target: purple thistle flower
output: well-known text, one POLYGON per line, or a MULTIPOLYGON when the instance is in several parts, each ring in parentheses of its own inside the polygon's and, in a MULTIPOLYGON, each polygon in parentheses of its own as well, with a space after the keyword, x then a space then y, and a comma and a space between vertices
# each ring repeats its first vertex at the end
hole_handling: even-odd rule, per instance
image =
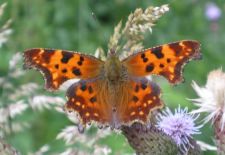
POLYGON ((214 3, 210 2, 212 3, 208 3, 206 6, 205 13, 206 18, 210 21, 217 21, 221 16, 221 11, 219 7, 214 3))
POLYGON ((188 112, 188 108, 182 109, 181 110, 180 106, 176 109, 174 115, 169 108, 166 108, 162 113, 157 116, 157 119, 158 121, 156 126, 161 129, 167 134, 172 137, 182 152, 187 152, 188 150, 188 148, 192 147, 192 146, 189 141, 191 137, 192 139, 192 135, 202 133, 198 130, 203 126, 201 125, 197 126, 195 125, 195 121, 199 116, 200 115, 189 114, 188 112))

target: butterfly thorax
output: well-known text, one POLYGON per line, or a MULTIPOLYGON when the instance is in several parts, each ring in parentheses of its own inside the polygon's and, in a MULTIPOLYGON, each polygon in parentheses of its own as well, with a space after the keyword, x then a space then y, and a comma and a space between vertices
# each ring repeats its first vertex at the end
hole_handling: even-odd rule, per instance
POLYGON ((127 74, 128 76, 127 72, 126 68, 125 68, 119 59, 118 56, 114 55, 110 55, 105 62, 104 67, 104 76, 105 80, 107 80, 110 85, 115 85, 123 83, 125 81, 127 81, 127 74))

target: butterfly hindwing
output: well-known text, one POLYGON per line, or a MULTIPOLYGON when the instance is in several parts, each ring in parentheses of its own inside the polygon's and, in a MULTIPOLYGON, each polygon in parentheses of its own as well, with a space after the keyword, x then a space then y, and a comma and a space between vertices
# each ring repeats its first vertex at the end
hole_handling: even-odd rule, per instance
POLYGON ((66 104, 66 109, 69 111, 74 111, 78 113, 83 124, 94 121, 99 123, 102 124, 107 124, 110 122, 111 118, 111 110, 110 105, 106 104, 107 103, 102 103, 102 101, 99 97, 99 89, 97 85, 98 84, 97 80, 92 80, 94 81, 88 80, 82 80, 77 83, 73 84, 67 91, 67 95, 66 95, 68 100, 66 104))
MULTIPOLYGON (((109 97, 107 96, 98 96, 103 93, 101 93, 98 85, 102 82, 104 86, 104 81, 100 82, 96 80, 92 81, 87 80, 83 80, 79 82, 74 84, 68 89, 67 94, 67 98, 66 109, 69 111, 74 111, 78 113, 83 124, 94 121, 100 124, 109 125, 112 127, 119 127, 124 124, 129 124, 135 121, 140 121, 144 123, 148 121, 150 113, 154 110, 162 108, 163 104, 160 98, 161 92, 160 94, 160 89, 158 85, 146 79, 142 78, 141 80, 135 80, 129 81, 129 85, 121 86, 127 88, 128 98, 123 100, 121 99, 124 97, 118 97, 113 99, 120 102, 114 104, 110 104, 109 97), (117 110, 113 111, 114 107, 117 110), (107 102, 101 102, 105 100, 107 102)), ((101 90, 108 91, 105 88, 101 90)))
POLYGON ((38 48, 36 49, 32 49, 25 51, 24 55, 25 63, 25 67, 28 68, 35 68, 39 70, 43 73, 46 80, 46 88, 55 90, 59 88, 60 85, 64 82, 69 79, 76 78, 86 79, 91 78, 98 76, 103 62, 95 57, 89 56, 82 54, 62 50, 44 49, 38 48))
POLYGON ((139 77, 148 75, 152 74, 161 75, 168 79, 169 82, 174 83, 174 84, 179 82, 182 81, 182 69, 183 65, 187 63, 189 60, 193 59, 197 59, 201 56, 199 51, 200 49, 200 44, 196 41, 188 41, 183 40, 185 41, 181 41, 168 44, 148 49, 145 50, 137 53, 130 56, 124 60, 123 59, 123 64, 125 65, 128 70, 128 72, 130 75, 139 77))
POLYGON ((122 108, 118 108, 119 112, 118 113, 120 119, 122 123, 128 124, 131 122, 136 121, 140 121, 144 123, 146 123, 150 117, 149 115, 150 115, 153 110, 159 109, 163 107, 163 103, 160 98, 161 94, 159 86, 155 83, 150 81, 145 78, 143 78, 136 80, 132 80, 129 82, 131 87, 129 88, 131 89, 130 94, 130 98, 126 106, 122 106, 122 108))

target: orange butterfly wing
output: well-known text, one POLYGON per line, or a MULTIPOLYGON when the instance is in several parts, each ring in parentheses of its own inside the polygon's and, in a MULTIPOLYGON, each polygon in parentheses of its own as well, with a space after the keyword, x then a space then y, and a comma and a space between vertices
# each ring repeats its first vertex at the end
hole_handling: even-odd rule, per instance
POLYGON ((170 83, 177 83, 183 80, 182 77, 182 68, 185 63, 192 59, 199 59, 201 56, 199 51, 200 49, 200 44, 196 41, 188 41, 183 40, 185 41, 181 41, 168 44, 144 50, 135 54, 130 56, 124 60, 123 59, 123 64, 125 65, 128 70, 128 73, 132 76, 144 76, 152 74, 161 75, 168 79, 170 83))
POLYGON ((144 123, 146 123, 150 117, 149 115, 150 115, 153 110, 160 109, 162 108, 164 104, 163 103, 160 99, 161 94, 159 86, 155 83, 150 81, 145 78, 140 78, 142 79, 131 80, 129 83, 131 87, 130 94, 130 98, 128 102, 129 103, 121 103, 127 105, 123 105, 120 107, 118 107, 118 115, 120 121, 126 124, 129 124, 135 121, 140 121, 144 123))
POLYGON ((66 104, 66 109, 69 111, 75 111, 79 114, 82 124, 85 124, 89 122, 95 121, 101 124, 108 124, 111 122, 112 114, 112 105, 106 103, 101 101, 103 100, 99 98, 99 92, 100 94, 99 87, 98 88, 99 81, 97 80, 82 80, 72 85, 67 91, 67 95, 68 100, 66 104))
POLYGON ((46 84, 45 85, 47 89, 51 89, 55 90, 59 88, 60 85, 64 82, 69 79, 76 78, 86 79, 93 78, 97 77, 100 73, 101 67, 103 63, 102 61, 94 57, 82 54, 67 51, 63 50, 43 49, 39 48, 41 49, 32 49, 25 51, 24 55, 25 63, 25 68, 31 68, 33 67, 39 70, 43 73, 46 80, 46 84))

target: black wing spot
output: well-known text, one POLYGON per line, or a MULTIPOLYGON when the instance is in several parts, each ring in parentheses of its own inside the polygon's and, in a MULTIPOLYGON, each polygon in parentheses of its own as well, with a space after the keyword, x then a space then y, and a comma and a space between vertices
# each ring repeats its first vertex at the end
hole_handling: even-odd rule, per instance
POLYGON ((139 90, 139 86, 137 84, 135 87, 135 92, 138 92, 139 90))
POLYGON ((167 63, 170 63, 171 61, 171 59, 169 58, 167 58, 167 63))
POLYGON ((68 63, 69 60, 73 57, 73 53, 62 51, 62 57, 61 62, 64 63, 68 63))
MULTIPOLYGON (((44 62, 49 63, 50 63, 51 58, 54 54, 55 53, 54 50, 45 49, 43 55, 42 53, 42 57, 44 61, 44 62)), ((38 51, 39 51, 39 50, 38 49, 38 51)))
POLYGON ((159 66, 160 68, 164 68, 164 64, 160 64, 159 66))
POLYGON ((147 65, 146 68, 146 72, 152 72, 154 69, 154 64, 150 63, 152 64, 147 65))
POLYGON ((145 58, 145 54, 143 54, 145 53, 141 54, 141 58, 145 58))
POLYGON ((81 75, 80 69, 76 68, 72 68, 74 69, 72 71, 74 75, 79 76, 81 75))
POLYGON ((91 103, 93 103, 97 101, 96 97, 91 97, 90 100, 91 103))
POLYGON ((164 54, 162 52, 162 47, 160 46, 158 47, 156 47, 151 50, 151 53, 155 55, 158 59, 160 59, 164 57, 164 54))
POLYGON ((144 91, 147 87, 147 85, 143 83, 142 82, 141 87, 144 91))
POLYGON ((93 89, 90 85, 88 88, 89 93, 92 94, 93 93, 93 89))
POLYGON ((86 84, 87 83, 83 82, 82 81, 80 89, 83 91, 85 91, 87 88, 86 84))
POLYGON ((80 60, 81 62, 84 61, 84 57, 80 56, 80 60))
POLYGON ((58 69, 59 67, 58 63, 57 65, 56 63, 55 68, 58 69))
POLYGON ((143 53, 142 52, 141 57, 144 63, 146 63, 148 60, 149 59, 145 57, 145 53, 143 53))
POLYGON ((80 67, 82 65, 82 61, 78 61, 77 63, 80 67))
POLYGON ((143 62, 145 62, 145 64, 148 60, 148 58, 143 58, 143 62))
POLYGON ((62 73, 66 73, 67 71, 67 69, 63 69, 62 72, 62 73))
POLYGON ((132 100, 136 103, 139 99, 138 98, 137 96, 133 96, 132 100))
POLYGON ((180 43, 171 43, 173 44, 169 44, 169 48, 171 48, 174 52, 175 50, 175 54, 176 56, 180 54, 181 53, 183 48, 181 48, 183 47, 178 44, 180 43))

